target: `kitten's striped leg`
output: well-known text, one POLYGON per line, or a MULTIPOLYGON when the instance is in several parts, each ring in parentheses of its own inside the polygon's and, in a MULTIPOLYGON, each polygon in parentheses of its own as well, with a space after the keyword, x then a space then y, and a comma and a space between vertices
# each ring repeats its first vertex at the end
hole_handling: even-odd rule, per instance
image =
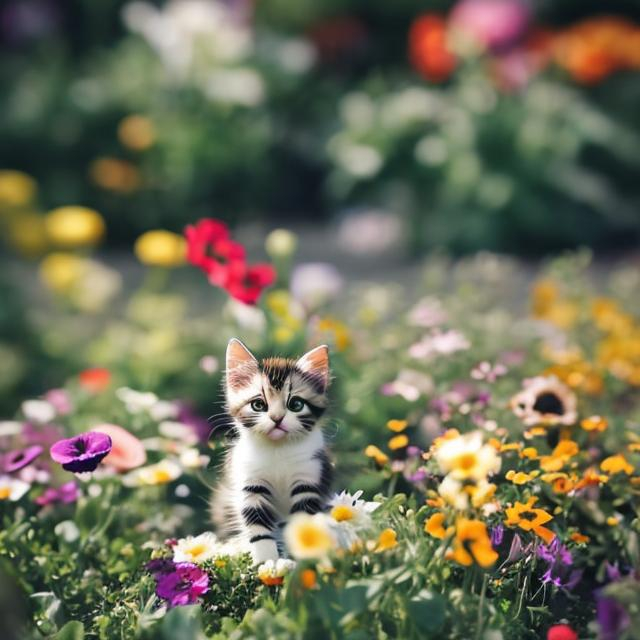
POLYGON ((304 512, 312 515, 319 512, 323 511, 324 507, 323 492, 320 486, 313 484, 305 484, 297 484, 291 491, 290 495, 292 501, 292 505, 290 509, 290 514, 304 512))
POLYGON ((255 563, 258 564, 270 559, 275 560, 279 557, 274 533, 277 526, 277 516, 270 503, 271 491, 263 485, 248 485, 243 488, 243 500, 241 513, 246 530, 248 534, 252 557, 255 563))

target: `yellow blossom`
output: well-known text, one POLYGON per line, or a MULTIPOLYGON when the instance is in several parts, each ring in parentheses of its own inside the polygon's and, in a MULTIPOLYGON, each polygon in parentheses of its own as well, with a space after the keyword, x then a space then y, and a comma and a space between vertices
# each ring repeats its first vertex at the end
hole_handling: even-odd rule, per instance
POLYGON ((433 514, 424 524, 424 531, 433 537, 440 539, 444 539, 445 537, 453 532, 453 528, 445 529, 444 525, 445 517, 444 513, 439 512, 433 514))
POLYGON ((394 450, 400 449, 406 447, 410 441, 407 435, 402 434, 394 437, 390 439, 388 443, 389 449, 394 450))
POLYGON ((623 472, 627 475, 631 475, 634 470, 634 466, 630 464, 622 454, 618 454, 609 457, 602 461, 599 468, 606 473, 613 474, 623 472))
POLYGON ((139 170, 131 162, 117 158, 111 157, 101 157, 94 160, 89 167, 89 173, 90 177, 94 183, 103 189, 123 194, 127 194, 135 191, 141 186, 142 180, 139 170))
POLYGON ((402 432, 407 428, 408 424, 407 420, 392 419, 387 422, 387 428, 392 431, 398 433, 402 432))
POLYGON ((14 170, 0 170, 0 209, 4 207, 23 207, 30 204, 34 200, 37 190, 37 184, 35 180, 25 173, 14 170))
POLYGON ((618 525, 620 521, 618 517, 613 516, 606 518, 606 522, 609 526, 613 527, 618 525))
POLYGON ((153 145, 156 138, 156 134, 154 124, 148 117, 137 114, 132 114, 122 119, 118 126, 118 138, 123 145, 135 151, 144 151, 153 145))
POLYGON ((153 230, 145 233, 138 237, 134 246, 134 251, 136 256, 141 263, 151 266, 170 267, 178 266, 184 264, 186 255, 186 241, 184 237, 175 233, 164 230, 153 230))
POLYGON ((549 472, 558 471, 574 456, 580 451, 578 445, 575 441, 569 440, 561 440, 549 456, 543 456, 540 460, 540 466, 542 470, 549 472))
POLYGON ((335 520, 339 522, 348 521, 353 519, 355 514, 353 509, 349 506, 344 504, 339 504, 334 506, 330 513, 331 517, 335 520))
POLYGON ((326 557, 335 544, 331 531, 329 517, 322 513, 311 515, 304 513, 298 513, 291 517, 284 531, 284 535, 287 547, 293 557, 297 559, 320 559, 326 557))
POLYGON ((596 415, 586 418, 581 421, 580 426, 586 431, 591 432, 593 431, 602 432, 606 430, 608 426, 608 422, 605 418, 596 415))
POLYGON ((69 293, 76 285, 86 269, 86 260, 78 256, 68 253, 56 252, 50 254, 42 260, 39 270, 39 275, 42 282, 54 292, 64 294, 69 293))
POLYGON ((498 554, 494 551, 491 545, 491 541, 488 535, 485 523, 478 520, 470 520, 462 518, 456 523, 456 532, 453 551, 446 556, 464 566, 469 566, 475 562, 475 563, 484 568, 492 566, 498 558, 498 554))
POLYGON ((101 240, 105 232, 105 224, 100 214, 89 208, 78 206, 66 206, 55 209, 48 213, 45 219, 46 230, 51 241, 56 245, 70 248, 95 245, 101 240))
POLYGON ((516 526, 526 531, 532 531, 543 539, 548 545, 556 535, 543 525, 552 520, 554 518, 545 511, 533 506, 537 500, 537 497, 532 496, 525 504, 518 501, 511 507, 506 508, 505 512, 507 516, 505 524, 509 526, 516 526))
POLYGON ((381 466, 385 465, 389 461, 389 457, 384 453, 375 445, 368 445, 365 450, 365 456, 372 458, 381 466))
POLYGON ((537 448, 533 447, 525 447, 520 453, 520 457, 529 459, 533 460, 537 458, 538 454, 537 448))
POLYGON ((390 528, 386 528, 380 533, 375 550, 377 552, 382 552, 393 548, 398 545, 397 539, 397 535, 395 531, 390 528))
POLYGON ((538 472, 533 472, 529 474, 521 471, 517 472, 514 470, 510 470, 505 474, 506 479, 517 485, 522 485, 534 479, 538 474, 538 472))

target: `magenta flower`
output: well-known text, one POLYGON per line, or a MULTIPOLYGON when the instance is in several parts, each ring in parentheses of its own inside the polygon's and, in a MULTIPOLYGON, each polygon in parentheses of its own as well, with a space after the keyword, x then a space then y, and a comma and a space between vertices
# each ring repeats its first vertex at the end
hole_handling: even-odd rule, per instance
POLYGON ((79 496, 79 491, 75 481, 70 481, 57 488, 49 488, 41 495, 36 498, 35 501, 38 505, 43 506, 56 503, 69 504, 75 502, 79 496))
POLYGON ((7 453, 2 457, 1 466, 3 473, 13 473, 27 466, 37 458, 43 451, 43 447, 38 445, 33 445, 20 450, 7 453))
POLYGON ((156 592, 157 596, 167 601, 169 607, 181 606, 195 603, 198 598, 209 590, 209 578, 206 572, 194 564, 190 563, 176 563, 164 561, 150 567, 156 580, 156 592))
POLYGON ((97 432, 87 432, 71 438, 58 441, 50 448, 50 454, 53 460, 61 464, 65 470, 78 473, 93 471, 104 457, 111 451, 112 445, 111 438, 105 434, 97 432))

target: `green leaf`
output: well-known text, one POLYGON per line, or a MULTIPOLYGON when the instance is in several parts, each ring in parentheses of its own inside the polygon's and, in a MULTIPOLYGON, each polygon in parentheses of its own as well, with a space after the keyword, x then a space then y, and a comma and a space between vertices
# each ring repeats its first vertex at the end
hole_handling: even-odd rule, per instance
POLYGON ((62 628, 58 633, 53 636, 53 640, 83 640, 85 636, 83 623, 76 621, 71 621, 66 624, 62 628))
POLYGON ((423 631, 430 632, 438 631, 443 625, 445 620, 446 606, 444 598, 425 589, 421 591, 414 597, 409 600, 408 605, 408 615, 417 628, 423 631))
POLYGON ((164 618, 161 627, 162 637, 166 640, 205 640, 205 635, 202 628, 201 615, 201 609, 199 605, 177 607, 168 612, 164 618))

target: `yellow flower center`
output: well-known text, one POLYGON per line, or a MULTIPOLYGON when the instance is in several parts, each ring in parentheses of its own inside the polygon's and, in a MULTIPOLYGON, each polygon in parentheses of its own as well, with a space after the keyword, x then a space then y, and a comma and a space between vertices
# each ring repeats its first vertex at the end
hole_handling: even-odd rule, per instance
POLYGON ((308 550, 313 550, 328 549, 330 546, 330 541, 327 535, 323 531, 312 525, 308 525, 300 528, 298 535, 298 541, 301 547, 308 550))
POLYGON ((6 486, 2 486, 4 487, 0 487, 0 500, 4 500, 9 498, 11 491, 10 487, 6 486))
POLYGON ((353 519, 355 514, 352 508, 346 505, 337 505, 331 510, 331 515, 335 520, 339 522, 346 521, 353 519))
POLYGON ((475 467, 477 463, 477 457, 475 453, 468 453, 460 455, 456 461, 455 466, 460 469, 464 471, 469 471, 475 467))
POLYGON ((206 551, 207 547, 204 543, 197 543, 185 552, 192 558, 196 558, 206 551))

